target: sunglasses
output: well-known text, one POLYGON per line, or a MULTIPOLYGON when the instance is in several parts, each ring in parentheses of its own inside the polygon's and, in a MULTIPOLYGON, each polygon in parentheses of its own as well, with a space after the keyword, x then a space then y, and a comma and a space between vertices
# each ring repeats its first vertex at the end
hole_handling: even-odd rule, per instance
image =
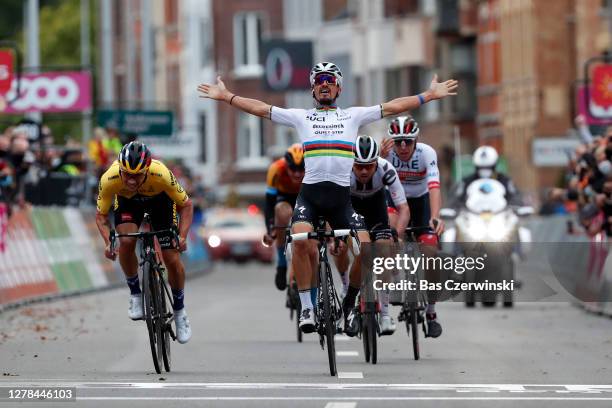
POLYGON ((414 139, 410 139, 406 138, 404 139, 397 139, 394 141, 395 145, 395 146, 399 147, 404 143, 407 145, 405 146, 410 146, 414 143, 414 139))
POLYGON ((337 79, 334 75, 326 74, 320 74, 315 77, 314 81, 315 85, 320 85, 326 82, 329 84, 337 85, 337 79))
POLYGON ((354 166, 357 170, 370 170, 376 166, 376 162, 371 162, 373 163, 355 163, 354 166))

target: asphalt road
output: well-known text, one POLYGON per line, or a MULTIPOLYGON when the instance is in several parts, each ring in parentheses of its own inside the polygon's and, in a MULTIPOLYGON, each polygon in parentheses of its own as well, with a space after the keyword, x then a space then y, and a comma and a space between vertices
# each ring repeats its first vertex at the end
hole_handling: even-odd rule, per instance
MULTIPOLYGON (((173 372, 160 375, 154 373, 144 322, 131 322, 127 317, 128 288, 19 308, 0 315, 0 387, 64 386, 76 387, 77 402, 46 403, 55 406, 113 406, 148 407, 152 405, 173 407, 198 406, 320 407, 341 408, 378 406, 461 407, 513 407, 519 404, 529 407, 612 406, 612 320, 590 315, 567 303, 518 303, 514 309, 466 309, 459 303, 438 304, 438 314, 445 331, 439 339, 426 339, 421 343, 422 359, 414 362, 410 341, 402 325, 394 335, 379 339, 379 363, 375 365, 364 363, 361 340, 339 337, 337 343, 339 377, 329 377, 326 351, 322 351, 315 336, 309 334, 301 345, 295 341, 295 326, 284 306, 284 294, 273 288, 273 267, 256 264, 218 264, 212 273, 187 281, 186 304, 193 330, 193 337, 187 345, 172 344, 173 372)), ((40 402, 27 404, 10 401, 5 406, 41 406, 40 402)))

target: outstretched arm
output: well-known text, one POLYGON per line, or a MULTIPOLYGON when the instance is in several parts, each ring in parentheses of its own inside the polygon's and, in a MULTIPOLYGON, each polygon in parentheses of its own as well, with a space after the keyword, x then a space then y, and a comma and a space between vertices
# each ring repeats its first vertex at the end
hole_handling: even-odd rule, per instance
POLYGON ((457 94, 456 90, 458 86, 458 81, 452 79, 442 82, 438 82, 438 78, 435 74, 428 90, 418 95, 397 98, 382 104, 383 112, 383 116, 395 115, 418 108, 421 105, 432 100, 440 99, 450 95, 455 95, 457 94))
POLYGON ((208 84, 204 83, 199 85, 197 89, 200 94, 200 98, 208 98, 219 101, 225 102, 245 112, 264 118, 270 119, 271 105, 259 100, 242 97, 234 94, 227 89, 220 76, 217 76, 217 84, 208 84))

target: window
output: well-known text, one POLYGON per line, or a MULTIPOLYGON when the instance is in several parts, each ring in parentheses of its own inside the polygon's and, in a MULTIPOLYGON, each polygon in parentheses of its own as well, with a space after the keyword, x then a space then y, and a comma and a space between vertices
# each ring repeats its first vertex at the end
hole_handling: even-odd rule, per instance
POLYGON ((234 68, 237 75, 242 76, 258 76, 263 74, 263 68, 260 64, 259 51, 261 43, 262 31, 262 16, 258 13, 250 12, 248 13, 242 13, 234 15, 234 68))
POLYGON ((207 132, 206 125, 207 127, 206 118, 206 113, 200 113, 199 119, 200 141, 200 159, 203 163, 207 163, 207 132))
POLYGON ((237 149, 237 155, 238 159, 257 160, 264 157, 263 124, 263 120, 260 118, 244 112, 240 112, 238 118, 237 149))
POLYGON ((201 67, 203 68, 211 64, 212 56, 212 38, 211 25, 209 19, 202 18, 200 21, 200 57, 201 67))

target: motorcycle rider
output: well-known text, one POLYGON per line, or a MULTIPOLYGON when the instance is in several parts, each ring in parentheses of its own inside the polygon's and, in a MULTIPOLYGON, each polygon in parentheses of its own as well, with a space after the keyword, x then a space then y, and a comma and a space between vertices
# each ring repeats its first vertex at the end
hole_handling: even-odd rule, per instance
POLYGON ((467 189, 470 184, 478 179, 489 178, 499 181, 504 187, 506 191, 505 198, 509 205, 520 205, 522 200, 519 192, 510 178, 497 170, 497 165, 499 161, 499 156, 495 148, 488 146, 480 146, 474 153, 472 158, 475 169, 474 173, 462 179, 455 188, 454 199, 454 207, 464 206, 467 199, 467 189))

